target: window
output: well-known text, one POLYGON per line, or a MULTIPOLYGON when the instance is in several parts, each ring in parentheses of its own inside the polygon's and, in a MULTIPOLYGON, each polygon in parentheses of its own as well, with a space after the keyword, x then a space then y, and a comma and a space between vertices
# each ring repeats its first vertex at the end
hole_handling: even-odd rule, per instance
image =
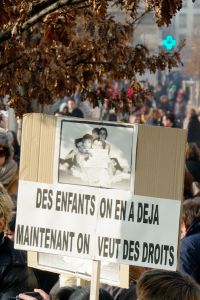
POLYGON ((187 6, 187 1, 189 0, 184 0, 182 6, 184 8, 188 7, 187 6))
POLYGON ((194 3, 194 8, 200 8, 200 0, 196 0, 194 3))
POLYGON ((182 28, 186 28, 187 26, 187 15, 185 14, 180 14, 179 19, 179 27, 182 28))
POLYGON ((186 34, 179 34, 179 41, 181 41, 186 40, 186 34))
POLYGON ((200 15, 199 14, 195 14, 193 20, 193 33, 195 34, 199 33, 200 23, 200 15))

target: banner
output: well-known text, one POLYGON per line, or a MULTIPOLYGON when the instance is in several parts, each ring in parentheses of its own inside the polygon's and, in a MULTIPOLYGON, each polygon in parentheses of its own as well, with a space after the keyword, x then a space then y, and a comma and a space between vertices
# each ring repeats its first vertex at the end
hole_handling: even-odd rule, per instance
POLYGON ((45 184, 37 182, 20 181, 18 199, 18 207, 15 242, 15 246, 19 249, 66 255, 74 257, 93 259, 124 264, 143 266, 153 268, 158 268, 171 270, 175 270, 177 265, 177 252, 179 225, 180 201, 176 200, 162 199, 134 195, 130 192, 118 190, 60 184, 45 184))

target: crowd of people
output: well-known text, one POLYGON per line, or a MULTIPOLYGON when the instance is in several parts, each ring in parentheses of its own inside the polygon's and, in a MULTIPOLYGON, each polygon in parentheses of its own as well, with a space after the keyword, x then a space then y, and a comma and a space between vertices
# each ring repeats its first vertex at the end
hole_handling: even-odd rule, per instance
MULTIPOLYGON (((175 272, 156 270, 147 270, 138 278, 134 279, 129 289, 116 288, 106 285, 102 285, 99 291, 99 299, 131 300, 195 300, 200 299, 200 182, 200 112, 196 109, 190 107, 188 103, 189 99, 188 91, 184 90, 180 85, 178 89, 174 83, 164 86, 159 83, 153 90, 155 94, 144 105, 139 104, 133 107, 129 114, 115 111, 109 108, 107 98, 103 99, 100 114, 100 118, 105 121, 127 122, 133 124, 183 128, 188 130, 188 138, 186 150, 184 193, 184 200, 181 224, 180 261, 179 270, 175 272)), ((27 256, 26 252, 14 249, 14 235, 17 206, 18 173, 20 158, 20 147, 16 137, 16 133, 8 130, 4 117, 0 122, 0 300, 13 299, 19 294, 19 299, 30 300, 40 299, 47 300, 87 300, 90 296, 90 288, 70 286, 58 288, 59 275, 37 270, 27 267, 27 256), (25 294, 25 292, 33 292, 37 294, 25 294)), ((75 140, 76 152, 73 148, 67 155, 64 163, 67 163, 69 169, 77 175, 85 178, 83 171, 83 163, 88 163, 93 149, 99 149, 110 153, 110 146, 106 140, 106 131, 104 127, 98 127, 92 132, 75 140), (82 171, 77 167, 81 161, 82 171)), ((56 116, 64 116, 84 118, 84 112, 79 108, 76 99, 70 98, 67 102, 62 103, 55 113, 56 116)), ((109 175, 115 178, 123 171, 117 160, 113 156, 110 160, 109 175)), ((109 88, 109 95, 120 97, 121 90, 109 88)), ((130 88, 126 88, 127 95, 131 94, 130 88)))

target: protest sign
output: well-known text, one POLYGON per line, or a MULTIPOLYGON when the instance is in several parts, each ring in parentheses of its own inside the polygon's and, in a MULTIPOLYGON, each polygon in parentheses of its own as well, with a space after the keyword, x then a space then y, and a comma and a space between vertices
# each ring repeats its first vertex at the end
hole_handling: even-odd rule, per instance
POLYGON ((60 118, 58 122, 55 117, 46 116, 38 114, 31 114, 24 117, 22 141, 22 159, 20 167, 20 181, 16 235, 16 248, 42 252, 104 261, 111 263, 134 265, 175 270, 177 263, 177 252, 179 229, 180 202, 182 195, 184 167, 184 149, 186 134, 183 130, 162 128, 147 126, 136 126, 119 124, 91 122, 83 120, 60 118), (98 138, 100 128, 104 128, 101 139, 98 138), (170 210, 170 218, 165 212, 170 210), (97 138, 91 136, 97 133, 97 138), (137 156, 135 150, 137 143, 137 156))
POLYGON ((101 189, 100 191, 95 188, 81 187, 77 187, 53 184, 43 184, 35 182, 20 181, 19 199, 25 199, 26 195, 29 194, 29 201, 19 201, 18 208, 15 242, 17 247, 22 249, 56 254, 60 254, 89 259, 113 262, 117 263, 149 267, 175 270, 177 265, 177 252, 180 208, 180 201, 176 200, 158 199, 150 197, 138 196, 134 196, 129 192, 101 189), (170 222, 169 216, 165 213, 170 210, 170 222), (37 218, 37 224, 34 223, 37 218))

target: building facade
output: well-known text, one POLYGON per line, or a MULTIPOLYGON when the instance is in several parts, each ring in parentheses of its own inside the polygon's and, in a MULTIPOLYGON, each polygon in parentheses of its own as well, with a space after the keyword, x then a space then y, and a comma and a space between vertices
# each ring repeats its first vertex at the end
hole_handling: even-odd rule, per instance
POLYGON ((182 9, 178 12, 173 21, 174 25, 175 32, 175 36, 178 42, 184 39, 186 39, 188 46, 191 41, 194 35, 200 34, 200 0, 196 0, 194 4, 192 1, 184 0, 182 9))

